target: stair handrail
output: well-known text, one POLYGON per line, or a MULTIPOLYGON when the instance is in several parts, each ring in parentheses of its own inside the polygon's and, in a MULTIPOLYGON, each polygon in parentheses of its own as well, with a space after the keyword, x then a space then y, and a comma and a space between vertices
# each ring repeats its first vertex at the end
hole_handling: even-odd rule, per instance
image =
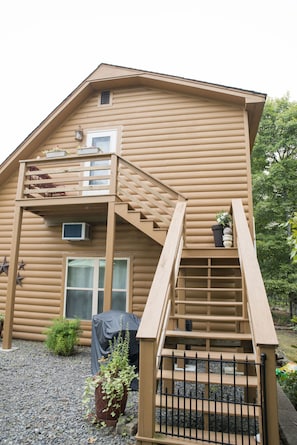
POLYGON ((183 247, 184 224, 186 208, 186 201, 180 200, 176 204, 165 242, 162 250, 141 321, 137 334, 139 341, 140 348, 139 363, 139 408, 138 431, 138 437, 153 438, 155 429, 155 408, 156 376, 158 361, 158 354, 162 346, 162 342, 165 336, 165 330, 170 314, 174 292, 174 288, 176 280, 183 247))
POLYGON ((117 160, 116 194, 118 198, 127 203, 135 210, 141 211, 145 216, 153 219, 159 227, 168 229, 177 200, 186 200, 186 198, 181 194, 166 184, 127 160, 116 154, 117 160))
MULTIPOLYGON (((151 182, 155 184, 161 188, 165 190, 176 199, 185 199, 185 197, 180 193, 175 190, 174 189, 150 174, 124 158, 119 155, 116 155, 120 162, 128 166, 132 170, 147 178, 151 182)), ((174 202, 173 207, 175 204, 174 202)))
POLYGON ((232 199, 232 209, 234 229, 236 236, 237 247, 246 288, 248 310, 253 337, 255 345, 272 346, 277 346, 278 342, 268 301, 265 288, 257 258, 256 251, 252 239, 245 214, 243 205, 241 199, 232 199))

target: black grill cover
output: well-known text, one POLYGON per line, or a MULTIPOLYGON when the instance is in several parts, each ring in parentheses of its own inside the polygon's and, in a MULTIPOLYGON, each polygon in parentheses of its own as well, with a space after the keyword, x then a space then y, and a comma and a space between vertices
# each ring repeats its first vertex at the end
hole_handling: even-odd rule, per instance
POLYGON ((110 342, 113 338, 118 336, 121 331, 124 335, 127 330, 129 331, 129 361, 131 365, 135 365, 138 372, 139 354, 139 343, 136 339, 136 335, 140 322, 139 318, 134 315, 134 314, 121 311, 112 310, 92 316, 92 331, 91 354, 91 367, 92 375, 94 375, 98 372, 99 368, 98 360, 103 357, 107 357, 110 352, 110 342))

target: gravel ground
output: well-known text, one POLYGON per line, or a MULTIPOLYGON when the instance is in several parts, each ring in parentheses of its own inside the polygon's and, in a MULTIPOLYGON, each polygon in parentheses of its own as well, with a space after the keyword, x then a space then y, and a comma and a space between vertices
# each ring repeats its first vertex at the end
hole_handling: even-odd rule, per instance
MULTIPOLYGON (((79 445, 92 444, 135 445, 135 437, 124 437, 116 433, 115 429, 107 428, 100 428, 87 422, 84 418, 81 401, 84 384, 84 379, 91 373, 91 356, 89 347, 78 347, 76 355, 69 357, 59 357, 48 352, 43 343, 19 340, 13 340, 13 347, 18 348, 11 352, 0 351, 1 402, 0 407, 0 445, 79 445)), ((137 392, 130 392, 126 411, 126 415, 137 417, 137 392)))

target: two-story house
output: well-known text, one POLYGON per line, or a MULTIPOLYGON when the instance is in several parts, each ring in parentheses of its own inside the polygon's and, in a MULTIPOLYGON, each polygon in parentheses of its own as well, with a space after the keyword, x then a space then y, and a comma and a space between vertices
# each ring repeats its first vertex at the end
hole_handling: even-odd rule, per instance
POLYGON ((10 349, 12 338, 43 340, 45 329, 55 317, 79 317, 82 321, 81 345, 90 345, 92 315, 112 309, 131 312, 142 318, 138 334, 140 344, 139 425, 137 439, 139 444, 216 443, 220 444, 255 443, 260 434, 262 444, 278 445, 274 351, 277 341, 253 244, 253 219, 250 156, 265 101, 264 94, 172 76, 102 64, 67 97, 24 141, 0 167, 0 247, 0 310, 6 312, 3 348, 10 349), (233 221, 233 248, 215 248, 212 231, 216 214, 223 209, 231 213, 233 221))

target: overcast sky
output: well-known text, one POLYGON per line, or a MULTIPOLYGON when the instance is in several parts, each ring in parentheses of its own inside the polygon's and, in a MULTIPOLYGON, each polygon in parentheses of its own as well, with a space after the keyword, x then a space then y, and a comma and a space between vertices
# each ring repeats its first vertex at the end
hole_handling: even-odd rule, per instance
POLYGON ((2 0, 0 4, 0 50, 1 54, 0 87, 1 106, 0 117, 0 164, 65 97, 101 63, 107 63, 169 74, 266 93, 271 97, 281 97, 289 91, 291 100, 297 100, 296 46, 297 0, 89 0, 2 0))

